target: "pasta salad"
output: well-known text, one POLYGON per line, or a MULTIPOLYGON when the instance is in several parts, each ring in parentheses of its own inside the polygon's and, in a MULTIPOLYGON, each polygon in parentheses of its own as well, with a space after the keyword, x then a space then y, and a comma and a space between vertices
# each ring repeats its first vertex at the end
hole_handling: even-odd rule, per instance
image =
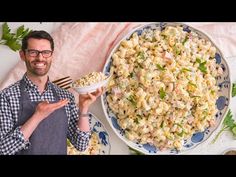
POLYGON ((100 145, 99 139, 97 134, 93 132, 91 136, 91 138, 89 142, 88 148, 83 152, 77 150, 69 141, 68 139, 67 142, 67 154, 70 155, 98 155, 99 153, 100 147, 101 149, 101 143, 100 145))
POLYGON ((130 140, 144 144, 148 143, 157 147, 161 150, 168 148, 175 148, 179 150, 182 148, 183 140, 189 138, 196 132, 203 131, 208 127, 215 125, 215 115, 217 110, 215 105, 219 88, 216 84, 216 77, 222 74, 223 70, 216 62, 215 58, 216 54, 216 49, 210 41, 200 38, 196 32, 184 30, 182 26, 169 26, 162 30, 155 29, 145 29, 140 35, 136 32, 128 39, 121 41, 120 45, 116 51, 112 56, 112 63, 110 73, 112 76, 108 85, 107 100, 110 108, 116 115, 117 121, 121 128, 125 130, 125 136, 130 140))
POLYGON ((106 75, 105 75, 101 72, 92 72, 88 74, 75 81, 73 84, 73 87, 82 87, 89 86, 96 83, 103 81, 108 78, 107 77, 106 75))

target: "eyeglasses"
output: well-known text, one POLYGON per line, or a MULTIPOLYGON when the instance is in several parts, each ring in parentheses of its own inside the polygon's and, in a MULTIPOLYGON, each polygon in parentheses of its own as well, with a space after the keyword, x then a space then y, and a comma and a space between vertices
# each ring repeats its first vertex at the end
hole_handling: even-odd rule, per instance
POLYGON ((37 51, 39 50, 29 49, 24 50, 27 52, 30 57, 36 57, 41 53, 44 58, 48 58, 52 55, 53 51, 49 50, 37 51))

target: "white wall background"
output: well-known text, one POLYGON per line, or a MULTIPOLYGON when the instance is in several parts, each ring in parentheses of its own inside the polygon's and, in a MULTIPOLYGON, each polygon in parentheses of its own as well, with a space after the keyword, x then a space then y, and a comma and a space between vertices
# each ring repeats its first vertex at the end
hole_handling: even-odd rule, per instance
MULTIPOLYGON (((17 63, 20 59, 18 52, 15 52, 9 48, 10 47, 4 45, 0 45, 0 84, 3 80, 11 70, 17 63)), ((26 27, 24 28, 29 28, 33 30, 44 30, 50 33, 58 27, 61 23, 57 22, 58 23, 52 22, 41 22, 43 23, 37 22, 9 22, 7 23, 12 31, 12 32, 16 32, 16 30, 19 26, 23 25, 26 27)), ((2 36, 2 24, 5 22, 0 22, 0 36, 2 36)))

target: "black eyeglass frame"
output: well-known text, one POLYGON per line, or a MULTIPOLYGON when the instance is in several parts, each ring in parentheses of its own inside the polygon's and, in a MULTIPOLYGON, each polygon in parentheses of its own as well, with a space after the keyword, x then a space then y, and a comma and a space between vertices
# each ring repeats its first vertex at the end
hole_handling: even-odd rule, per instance
POLYGON ((44 58, 48 58, 52 56, 53 52, 54 51, 48 50, 43 50, 41 51, 33 49, 26 49, 25 52, 31 57, 35 57, 39 56, 40 52, 44 58), (33 54, 32 56, 32 53, 29 52, 35 52, 36 55, 33 54))

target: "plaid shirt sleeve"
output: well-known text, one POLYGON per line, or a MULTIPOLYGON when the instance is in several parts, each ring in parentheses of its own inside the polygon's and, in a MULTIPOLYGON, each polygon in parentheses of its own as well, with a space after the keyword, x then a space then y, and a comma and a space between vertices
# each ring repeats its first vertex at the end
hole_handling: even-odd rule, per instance
POLYGON ((0 154, 6 155, 10 155, 15 154, 21 150, 23 149, 27 149, 29 146, 29 142, 25 140, 23 134, 20 130, 20 127, 18 127, 14 128, 14 123, 10 107, 8 102, 6 98, 0 93, 0 154))
POLYGON ((91 128, 89 132, 84 132, 80 130, 77 128, 78 114, 78 110, 76 106, 74 97, 72 96, 70 99, 69 107, 70 111, 69 118, 68 137, 71 142, 77 150, 81 151, 85 151, 87 149, 91 135, 91 128))

